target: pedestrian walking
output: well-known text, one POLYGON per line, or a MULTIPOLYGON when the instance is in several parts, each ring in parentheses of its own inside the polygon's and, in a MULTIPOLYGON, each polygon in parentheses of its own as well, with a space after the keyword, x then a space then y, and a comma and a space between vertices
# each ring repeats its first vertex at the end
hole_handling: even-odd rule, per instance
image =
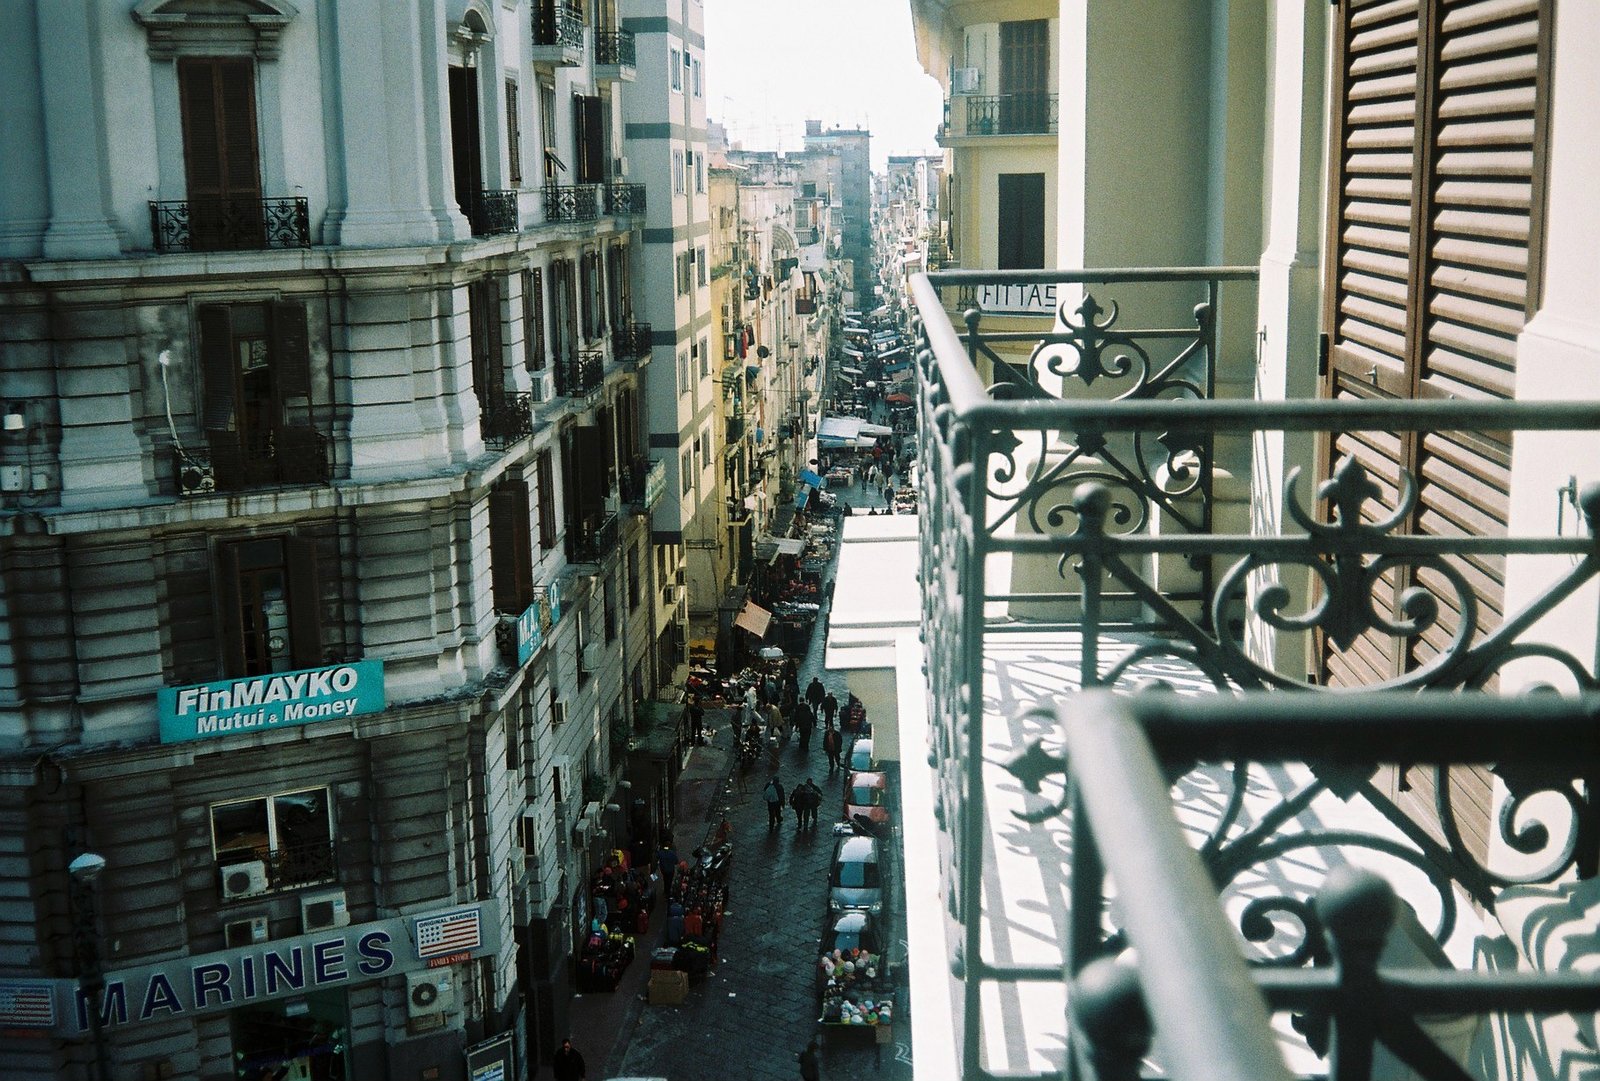
POLYGON ((814 1036, 797 1056, 801 1081, 820 1081, 818 1043, 814 1036))
POLYGON ((813 677, 807 687, 805 694, 806 701, 811 705, 814 710, 820 710, 826 691, 819 678, 813 677))
POLYGON ((742 726, 746 726, 754 719, 759 702, 754 683, 745 690, 742 701, 743 707, 743 713, 740 719, 742 726))
POLYGON ((839 730, 830 725, 824 730, 822 746, 829 764, 828 774, 830 778, 839 767, 842 748, 842 736, 839 730))
POLYGON ((769 816, 769 832, 781 824, 785 799, 785 791, 779 779, 775 775, 770 777, 766 786, 763 791, 763 796, 767 804, 769 816))
POLYGON ((670 834, 663 834, 657 854, 657 863, 663 884, 663 897, 670 897, 674 875, 677 869, 679 858, 677 851, 673 846, 670 834))
POLYGON ((804 783, 797 787, 796 792, 802 796, 801 807, 801 828, 815 829, 818 818, 818 811, 823 799, 822 791, 809 776, 804 783))
POLYGON ((802 703, 797 706, 797 723, 799 727, 799 750, 803 753, 807 753, 816 721, 816 717, 813 707, 808 703, 802 703))
POLYGON ((804 830, 806 823, 806 803, 809 797, 804 785, 802 784, 796 786, 789 795, 789 804, 796 814, 797 832, 804 830))
POLYGON ((563 1040, 552 1061, 553 1074, 555 1081, 586 1081, 586 1065, 583 1055, 573 1046, 570 1037, 563 1040))
POLYGON ((830 727, 833 726, 838 708, 838 702, 835 696, 831 692, 827 692, 823 699, 822 705, 826 724, 830 727))
POLYGON ((699 695, 691 695, 687 711, 690 723, 691 737, 694 744, 698 745, 704 743, 704 721, 705 711, 699 700, 699 695))

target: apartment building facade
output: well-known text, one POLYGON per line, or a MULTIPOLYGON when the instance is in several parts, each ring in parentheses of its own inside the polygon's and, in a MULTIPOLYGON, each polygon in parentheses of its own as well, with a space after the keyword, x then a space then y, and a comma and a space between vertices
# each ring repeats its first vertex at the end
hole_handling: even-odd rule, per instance
POLYGON ((4 686, 0 691, 8 892, 3 908, 8 1076, 54 1078, 101 1062, 116 1075, 249 1077, 276 1068, 347 1077, 466 1076, 467 1052, 526 1077, 564 1033, 574 954, 589 924, 587 879, 605 851, 637 834, 627 809, 643 801, 646 830, 670 811, 658 793, 617 792, 638 704, 656 694, 660 588, 647 517, 667 478, 646 452, 647 287, 642 186, 618 177, 625 90, 638 71, 634 43, 609 3, 221 3, 86 1, 11 5, 4 12, 7 170, 0 182, 0 396, 8 403, 0 449, 4 686))

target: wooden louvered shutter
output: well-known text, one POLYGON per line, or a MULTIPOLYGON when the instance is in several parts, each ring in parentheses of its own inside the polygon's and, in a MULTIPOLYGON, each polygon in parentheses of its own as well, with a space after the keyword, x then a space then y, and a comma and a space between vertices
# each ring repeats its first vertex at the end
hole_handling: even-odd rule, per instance
POLYGON ((540 451, 536 459, 536 477, 539 520, 538 524, 541 549, 550 550, 555 546, 556 540, 554 487, 552 454, 548 451, 540 451))
POLYGON ((308 324, 305 305, 294 302, 275 302, 270 305, 269 315, 272 332, 272 362, 274 382, 280 399, 287 405, 289 399, 308 399, 310 394, 310 366, 308 324))
POLYGON ((242 608, 237 548, 232 544, 219 544, 215 551, 216 597, 215 609, 223 672, 224 677, 238 677, 245 675, 242 608))
POLYGON ((179 61, 178 68, 191 244, 197 250, 238 247, 259 247, 263 229, 253 70, 250 60, 193 57, 179 61))
POLYGON ((225 305, 203 305, 198 310, 200 366, 203 380, 202 425, 209 432, 227 432, 235 429, 236 387, 236 366, 234 357, 230 311, 225 305))
POLYGON ((515 80, 507 79, 505 83, 509 183, 514 187, 519 187, 522 181, 520 112, 519 114, 518 86, 515 80))
MULTIPOLYGON (((1549 0, 1348 0, 1340 14, 1327 317, 1331 345, 1324 392, 1334 397, 1505 398, 1514 395, 1516 339, 1536 302, 1549 0)), ((1410 471, 1418 486, 1417 509, 1403 528, 1430 535, 1492 535, 1506 532, 1510 446, 1508 433, 1474 432, 1379 433, 1342 434, 1331 441, 1329 464, 1347 454, 1359 459, 1379 485, 1384 512, 1395 506, 1401 469, 1410 471)), ((1393 614, 1397 591, 1418 584, 1442 602, 1438 623, 1407 642, 1372 634, 1343 650, 1328 642, 1323 651, 1323 678, 1336 685, 1367 684, 1425 664, 1451 641, 1463 623, 1455 588, 1431 569, 1404 567, 1388 576, 1374 606, 1381 615, 1393 614)), ((1469 583, 1480 635, 1498 625, 1503 607, 1503 560, 1473 556, 1449 560, 1469 583)), ((1481 770, 1454 770, 1455 808, 1464 838, 1482 855, 1492 786, 1481 770)), ((1426 821, 1433 796, 1431 777, 1414 770, 1404 803, 1426 821)))
POLYGON ((546 366, 546 357, 544 337, 544 320, 543 277, 541 268, 534 268, 523 271, 524 319, 524 339, 526 366, 529 371, 540 371, 546 366))
POLYGON ((325 661, 322 638, 322 603, 316 543, 312 538, 290 537, 285 539, 285 551, 287 559, 288 607, 291 643, 291 663, 298 669, 317 667, 325 661))
POLYGON ((490 557, 494 607, 499 611, 512 614, 520 613, 532 603, 532 558, 528 487, 525 481, 509 481, 495 486, 489 496, 490 557))

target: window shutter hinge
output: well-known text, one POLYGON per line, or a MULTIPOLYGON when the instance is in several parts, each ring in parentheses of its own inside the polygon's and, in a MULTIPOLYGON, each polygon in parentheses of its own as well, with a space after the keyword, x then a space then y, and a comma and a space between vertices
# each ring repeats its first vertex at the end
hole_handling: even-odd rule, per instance
POLYGON ((1327 333, 1321 333, 1319 337, 1319 348, 1318 371, 1319 377, 1327 377, 1329 370, 1330 338, 1327 333))

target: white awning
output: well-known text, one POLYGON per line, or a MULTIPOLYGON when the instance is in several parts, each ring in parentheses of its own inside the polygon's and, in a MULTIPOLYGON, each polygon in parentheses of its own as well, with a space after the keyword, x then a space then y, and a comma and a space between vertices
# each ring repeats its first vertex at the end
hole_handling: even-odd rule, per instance
POLYGON ((771 612, 752 602, 747 602, 734 621, 735 626, 741 627, 749 631, 758 638, 764 638, 772 617, 771 612))
POLYGON ((862 423, 859 428, 858 434, 864 436, 888 436, 893 434, 893 430, 889 427, 870 423, 862 423))
POLYGON ((798 538, 775 538, 775 542, 778 552, 785 555, 802 555, 805 549, 805 540, 798 538))

